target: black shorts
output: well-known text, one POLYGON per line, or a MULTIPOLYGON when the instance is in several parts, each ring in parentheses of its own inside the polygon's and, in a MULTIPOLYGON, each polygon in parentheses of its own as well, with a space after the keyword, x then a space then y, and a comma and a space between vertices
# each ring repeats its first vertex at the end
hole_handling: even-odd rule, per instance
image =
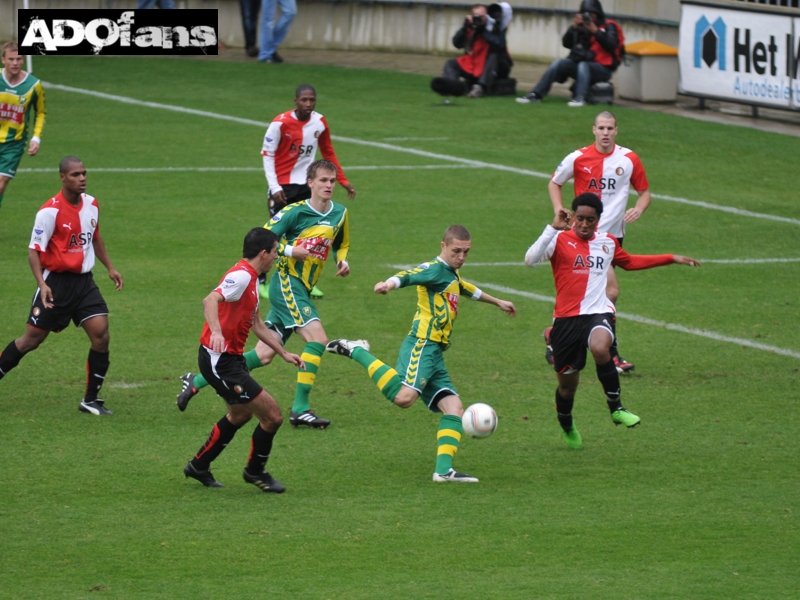
POLYGON ((247 404, 257 397, 264 389, 253 379, 247 369, 245 358, 241 355, 235 355, 226 353, 218 354, 210 352, 207 348, 201 345, 199 349, 198 362, 200 372, 217 393, 228 405, 241 404, 247 404))
POLYGON ((286 199, 286 203, 282 205, 279 205, 273 201, 271 194, 269 194, 268 201, 269 202, 270 214, 273 215, 280 211, 284 206, 304 200, 310 199, 311 193, 309 186, 306 184, 289 184, 282 186, 286 199))
POLYGON ((79 274, 68 272, 50 272, 44 280, 52 291, 53 303, 53 308, 45 308, 39 288, 33 297, 31 309, 27 323, 37 328, 53 332, 59 332, 66 328, 71 319, 76 326, 80 326, 87 319, 97 316, 108 315, 108 308, 98 288, 95 283, 91 272, 79 274))
POLYGON ((600 327, 609 331, 614 337, 613 320, 613 314, 605 313, 554 319, 553 325, 550 335, 550 342, 553 349, 554 369, 557 373, 568 373, 582 370, 586 364, 586 358, 590 335, 594 329, 600 327))

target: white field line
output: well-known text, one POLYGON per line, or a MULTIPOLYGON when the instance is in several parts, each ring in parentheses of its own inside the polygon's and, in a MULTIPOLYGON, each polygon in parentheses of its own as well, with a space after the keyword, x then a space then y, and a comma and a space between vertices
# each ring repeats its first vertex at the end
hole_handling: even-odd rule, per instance
MULTIPOLYGON (((131 173, 162 172, 263 172, 263 167, 146 167, 137 168, 133 167, 125 168, 97 168, 91 167, 88 172, 108 172, 131 173)), ((409 170, 462 169, 471 168, 467 165, 453 164, 443 164, 441 165, 374 165, 352 166, 342 167, 349 171, 394 170, 409 170)), ((58 168, 23 168, 16 171, 20 173, 56 173, 58 168)))
MULTIPOLYGON (((711 331, 692 328, 677 324, 673 324, 629 313, 617 312, 615 316, 619 318, 666 329, 719 341, 726 342, 796 358, 800 358, 800 352, 760 343, 745 339, 727 336, 711 331)), ((507 294, 516 295, 541 301, 555 303, 555 298, 518 290, 504 286, 487 283, 472 282, 479 287, 489 289, 507 294)))
MULTIPOLYGON (((704 264, 758 264, 781 263, 787 263, 800 262, 800 258, 763 258, 759 259, 697 259, 704 264)), ((471 262, 467 263, 466 267, 525 267, 525 262, 471 262)), ((412 267, 404 267, 407 268, 414 268, 412 267)))
MULTIPOLYGON (((333 135, 332 139, 346 143, 372 147, 467 165, 474 168, 486 168, 540 178, 549 179, 551 174, 497 164, 430 152, 383 143, 333 135)), ((270 123, 172 105, 146 101, 58 84, 43 82, 44 87, 92 96, 125 103, 189 114, 267 128, 270 123)), ((731 213, 741 216, 764 219, 800 225, 800 219, 791 218, 745 210, 732 207, 658 194, 652 194, 653 198, 731 213)))
POLYGON ((446 141, 450 139, 447 137, 388 137, 383 139, 383 141, 446 141))

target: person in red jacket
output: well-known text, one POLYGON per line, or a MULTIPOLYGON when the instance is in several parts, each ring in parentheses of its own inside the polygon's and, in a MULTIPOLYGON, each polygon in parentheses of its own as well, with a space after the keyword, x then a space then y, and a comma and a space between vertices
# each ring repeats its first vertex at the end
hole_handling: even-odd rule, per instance
POLYGON ((616 237, 597 230, 604 207, 599 197, 591 193, 584 193, 573 199, 571 212, 564 208, 557 210, 553 223, 547 226, 539 238, 528 250, 525 256, 525 265, 533 267, 550 260, 556 288, 553 328, 550 337, 554 355, 554 367, 559 382, 555 396, 558 420, 563 430, 562 437, 569 447, 576 449, 582 447, 582 439, 573 422, 572 411, 581 371, 586 366, 587 350, 593 355, 597 376, 604 390, 613 423, 631 428, 639 424, 641 419, 623 407, 620 396, 620 377, 610 352, 614 337, 612 322, 616 308, 606 295, 607 279, 613 265, 626 270, 639 270, 674 264, 700 266, 699 261, 689 257, 671 254, 657 255, 631 255, 621 248, 616 237))
POLYGON ((454 47, 464 50, 464 54, 458 58, 448 60, 445 64, 442 78, 433 79, 432 86, 434 90, 444 95, 463 95, 459 88, 466 92, 466 85, 472 86, 467 97, 476 98, 484 96, 496 79, 507 78, 513 63, 507 50, 506 41, 506 30, 512 16, 512 9, 507 2, 491 4, 489 8, 481 4, 474 5, 470 14, 466 16, 463 26, 457 31, 452 40, 454 47))
POLYGON ((606 19, 600 0, 583 0, 578 13, 574 17, 573 23, 561 39, 564 47, 570 49, 569 57, 556 59, 551 65, 531 92, 523 97, 517 98, 517 102, 525 104, 541 101, 549 92, 553 82, 564 83, 569 77, 574 79, 573 97, 567 106, 578 107, 586 105, 590 87, 595 83, 609 81, 620 62, 623 38, 621 28, 616 22, 606 19))

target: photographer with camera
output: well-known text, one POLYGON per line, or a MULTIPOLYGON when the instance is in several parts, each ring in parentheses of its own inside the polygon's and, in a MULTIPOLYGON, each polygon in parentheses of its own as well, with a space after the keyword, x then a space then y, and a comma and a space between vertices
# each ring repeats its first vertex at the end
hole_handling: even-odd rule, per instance
POLYGON ((511 6, 506 2, 492 4, 488 8, 480 4, 474 5, 470 14, 466 16, 463 26, 453 37, 452 42, 456 48, 463 49, 465 53, 458 58, 449 60, 445 63, 443 77, 434 79, 431 87, 440 94, 457 96, 465 94, 467 85, 472 85, 467 97, 478 98, 484 96, 498 78, 507 78, 513 64, 506 46, 506 30, 512 16, 511 6))
POLYGON ((606 19, 600 0, 583 0, 579 13, 575 15, 573 23, 561 39, 564 47, 571 50, 567 58, 556 59, 530 93, 515 100, 524 104, 541 101, 549 92, 553 82, 563 83, 569 78, 575 79, 572 100, 567 104, 572 108, 586 105, 590 87, 595 83, 609 81, 614 71, 620 65, 624 44, 624 39, 621 27, 616 22, 606 19))

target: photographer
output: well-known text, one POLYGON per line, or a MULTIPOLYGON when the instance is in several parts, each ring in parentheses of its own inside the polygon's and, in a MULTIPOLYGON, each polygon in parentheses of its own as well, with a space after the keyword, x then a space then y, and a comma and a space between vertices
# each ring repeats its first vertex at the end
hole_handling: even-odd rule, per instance
POLYGON ((472 87, 467 95, 470 99, 483 97, 497 78, 507 78, 513 63, 507 51, 505 33, 512 16, 512 10, 507 2, 486 6, 480 4, 473 6, 471 14, 466 16, 463 26, 453 37, 452 42, 455 47, 465 51, 464 55, 446 62, 443 74, 443 84, 451 90, 455 88, 465 89, 462 80, 472 87))
POLYGON ((573 97, 567 106, 574 107, 585 106, 590 87, 595 83, 608 81, 619 64, 621 59, 623 37, 621 29, 617 23, 606 18, 599 0, 583 0, 579 13, 575 15, 573 23, 561 39, 564 47, 570 49, 569 57, 555 60, 532 91, 524 97, 517 98, 517 102, 525 104, 541 101, 549 92, 553 82, 563 83, 569 78, 574 78, 573 97))

